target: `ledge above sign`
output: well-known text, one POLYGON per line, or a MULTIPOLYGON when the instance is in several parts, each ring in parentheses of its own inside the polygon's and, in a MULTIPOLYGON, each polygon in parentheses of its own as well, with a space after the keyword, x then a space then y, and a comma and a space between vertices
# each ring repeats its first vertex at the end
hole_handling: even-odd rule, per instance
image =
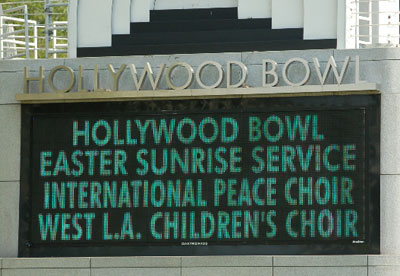
POLYGON ((289 86, 262 88, 241 88, 229 89, 225 88, 209 89, 166 90, 148 91, 115 91, 93 92, 48 93, 20 94, 16 94, 16 100, 24 104, 45 103, 61 103, 84 102, 97 102, 120 101, 143 100, 169 100, 194 99, 199 98, 203 99, 224 98, 240 98, 263 97, 284 97, 299 96, 332 95, 370 94, 379 94, 378 84, 372 83, 359 83, 361 84, 325 85, 311 85, 296 87, 289 86))

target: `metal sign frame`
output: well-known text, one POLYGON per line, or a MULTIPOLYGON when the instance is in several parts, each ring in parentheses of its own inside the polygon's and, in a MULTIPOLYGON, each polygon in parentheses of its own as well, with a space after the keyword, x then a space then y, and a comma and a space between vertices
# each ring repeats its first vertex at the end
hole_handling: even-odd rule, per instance
POLYGON ((19 249, 19 257, 99 256, 166 255, 172 256, 179 255, 270 255, 297 254, 301 255, 314 254, 378 254, 380 250, 380 95, 351 95, 269 98, 260 99, 256 98, 240 99, 176 100, 122 102, 59 104, 22 105, 21 170, 19 249), (32 138, 32 118, 37 115, 56 114, 66 116, 72 113, 85 113, 110 111, 114 112, 122 112, 126 110, 137 112, 160 112, 166 110, 170 111, 189 112, 195 110, 210 112, 217 112, 221 110, 237 111, 254 108, 271 111, 335 110, 360 109, 365 110, 365 163, 366 207, 365 223, 367 240, 363 243, 345 241, 334 242, 318 242, 311 244, 290 241, 278 244, 262 245, 220 245, 198 246, 132 246, 128 245, 122 246, 100 244, 96 246, 83 243, 78 245, 42 244, 33 244, 30 239, 30 232, 32 217, 31 207, 32 201, 31 162, 32 138))

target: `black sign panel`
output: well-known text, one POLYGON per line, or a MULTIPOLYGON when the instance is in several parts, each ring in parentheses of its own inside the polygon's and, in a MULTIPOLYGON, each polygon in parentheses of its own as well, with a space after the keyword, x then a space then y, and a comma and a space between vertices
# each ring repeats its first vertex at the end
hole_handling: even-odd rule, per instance
POLYGON ((343 96, 261 99, 227 99, 213 100, 41 105, 23 106, 22 160, 21 173, 20 256, 150 255, 257 254, 314 254, 379 253, 379 95, 343 96))

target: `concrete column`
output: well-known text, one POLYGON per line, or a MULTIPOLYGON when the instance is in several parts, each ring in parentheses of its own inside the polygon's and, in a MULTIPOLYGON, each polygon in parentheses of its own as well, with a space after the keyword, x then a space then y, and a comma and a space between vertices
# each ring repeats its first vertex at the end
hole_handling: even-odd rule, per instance
POLYGON ((78 38, 77 47, 107 47, 111 46, 112 42, 112 31, 111 27, 112 23, 112 10, 113 0, 80 0, 78 7, 78 38))
MULTIPOLYGON (((397 161, 400 159, 400 114, 399 112, 400 96, 396 91, 394 94, 381 91, 385 94, 382 95, 381 118, 381 207, 381 254, 400 255, 400 200, 400 162, 397 161)), ((382 81, 389 83, 393 86, 397 86, 398 73, 399 67, 398 61, 390 63, 379 62, 382 64, 376 69, 382 71, 380 75, 385 77, 382 81)))
POLYGON ((130 20, 131 0, 117 0, 113 2, 112 19, 112 34, 130 34, 130 20))
POLYGON ((68 10, 68 57, 71 58, 76 58, 77 56, 77 50, 78 28, 78 0, 71 0, 69 1, 68 10))
MULTIPOLYGON (((20 185, 19 181, 20 177, 19 173, 20 169, 20 142, 21 132, 20 105, 16 104, 0 104, 0 124, 2 127, 0 134, 1 145, 0 146, 0 156, 2 156, 0 163, 0 257, 17 257, 18 253, 18 236, 19 214, 19 189, 20 185)), ((1 90, 0 93, 9 93, 10 91, 1 90)))
POLYGON ((272 0, 272 29, 298 28, 303 28, 304 24, 304 0, 272 0))
POLYGON ((238 0, 238 18, 240 19, 261 18, 271 18, 272 16, 272 0, 238 0))
POLYGON ((304 39, 337 39, 337 14, 338 0, 304 0, 304 39))
POLYGON ((150 4, 153 2, 150 0, 132 0, 131 3, 131 22, 149 22, 150 20, 150 4))

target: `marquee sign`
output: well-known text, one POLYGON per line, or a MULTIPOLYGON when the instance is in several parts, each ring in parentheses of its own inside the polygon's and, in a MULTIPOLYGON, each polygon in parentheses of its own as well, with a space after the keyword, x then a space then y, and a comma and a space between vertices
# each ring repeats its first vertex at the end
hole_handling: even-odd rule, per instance
POLYGON ((22 138, 20 237, 20 256, 168 255, 241 254, 362 254, 379 252, 379 159, 380 99, 378 94, 297 98, 222 99, 189 101, 154 101, 111 103, 32 105, 23 107, 22 138))

